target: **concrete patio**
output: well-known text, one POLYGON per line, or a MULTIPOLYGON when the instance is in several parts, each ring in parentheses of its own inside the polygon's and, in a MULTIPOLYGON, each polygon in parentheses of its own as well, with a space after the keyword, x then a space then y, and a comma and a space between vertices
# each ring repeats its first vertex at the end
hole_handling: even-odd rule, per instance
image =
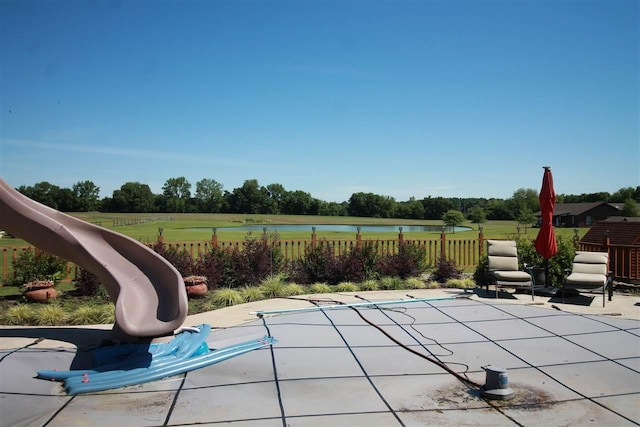
POLYGON ((207 323, 214 327, 207 344, 213 349, 272 334, 278 341, 275 345, 188 373, 145 384, 96 393, 66 396, 60 384, 33 378, 37 369, 68 369, 86 364, 94 347, 108 336, 108 326, 31 328, 0 328, 0 426, 179 426, 202 425, 265 426, 528 425, 640 425, 640 297, 619 295, 603 309, 601 298, 578 297, 564 304, 548 297, 503 293, 497 300, 492 292, 445 289, 314 295, 257 302, 188 317, 187 325, 207 323), (483 400, 476 386, 484 384, 486 364, 508 369, 509 386, 516 392, 512 400, 483 400), (256 317, 254 311, 315 307, 305 298, 320 303, 404 300, 411 298, 455 298, 351 308, 315 309, 256 317), (465 382, 441 368, 442 362, 459 375, 465 382))

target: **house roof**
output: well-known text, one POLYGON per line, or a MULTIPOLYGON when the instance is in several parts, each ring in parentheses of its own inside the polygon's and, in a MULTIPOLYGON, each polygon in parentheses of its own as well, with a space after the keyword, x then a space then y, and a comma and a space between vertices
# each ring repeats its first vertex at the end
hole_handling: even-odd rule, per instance
MULTIPOLYGON (((586 203, 556 203, 553 216, 573 216, 580 215, 592 209, 601 205, 608 205, 615 209, 619 210, 623 207, 617 203, 595 202, 588 202, 586 203)), ((536 212, 536 216, 541 216, 541 211, 536 212)))
POLYGON ((581 243, 590 243, 601 244, 604 240, 604 235, 608 232, 611 244, 622 245, 640 245, 640 218, 612 217, 605 220, 596 222, 581 240, 581 243))

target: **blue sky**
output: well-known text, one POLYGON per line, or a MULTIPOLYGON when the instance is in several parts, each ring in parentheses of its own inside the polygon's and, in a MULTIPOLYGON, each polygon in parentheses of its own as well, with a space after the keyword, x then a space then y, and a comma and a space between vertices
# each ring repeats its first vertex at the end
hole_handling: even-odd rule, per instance
POLYGON ((0 0, 0 176, 15 187, 45 181, 68 189, 77 181, 92 180, 106 197, 129 180, 148 184, 158 194, 167 179, 184 176, 193 184, 203 178, 216 179, 229 192, 251 178, 263 185, 280 182, 288 191, 302 190, 325 201, 346 201, 354 192, 369 192, 402 200, 427 196, 509 198, 518 188, 540 189, 544 165, 551 165, 557 193, 569 194, 593 193, 640 185, 640 71, 639 2, 635 0, 498 0, 397 0, 201 1, 145 0, 0 0))

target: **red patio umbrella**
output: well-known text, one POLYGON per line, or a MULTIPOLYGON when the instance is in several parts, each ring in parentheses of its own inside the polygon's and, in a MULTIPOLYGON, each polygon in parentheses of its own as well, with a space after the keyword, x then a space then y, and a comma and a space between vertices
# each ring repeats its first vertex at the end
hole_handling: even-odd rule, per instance
POLYGON ((552 221, 556 198, 551 170, 550 166, 544 166, 544 172, 542 186, 539 196, 539 200, 541 211, 541 226, 534 244, 536 250, 545 260, 545 285, 548 285, 548 259, 555 255, 558 250, 552 221))

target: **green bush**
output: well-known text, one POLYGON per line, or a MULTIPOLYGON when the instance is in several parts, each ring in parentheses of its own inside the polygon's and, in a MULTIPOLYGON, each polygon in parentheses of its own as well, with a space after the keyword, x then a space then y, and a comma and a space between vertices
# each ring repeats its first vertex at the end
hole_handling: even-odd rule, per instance
POLYGON ((347 282, 342 282, 336 285, 335 290, 335 292, 356 292, 360 291, 360 288, 356 284, 352 282, 346 281, 347 282))
POLYGON ((445 283, 445 287, 450 288, 466 289, 470 288, 474 288, 476 285, 472 278, 451 278, 453 279, 448 279, 445 283))
POLYGON ((36 312, 36 324, 41 326, 58 325, 63 325, 67 323, 68 319, 68 315, 64 309, 60 305, 56 304, 48 304, 39 306, 36 312))
POLYGON ((13 274, 10 280, 9 284, 15 286, 20 286, 25 283, 38 280, 50 280, 57 284, 64 276, 67 270, 67 261, 54 255, 35 249, 37 250, 24 250, 13 262, 13 274))
POLYGON ((219 306, 226 307, 244 303, 245 301, 243 296, 241 292, 235 289, 229 288, 222 288, 213 292, 212 301, 219 306))
POLYGON ((260 288, 256 286, 246 286, 240 289, 240 290, 246 302, 260 301, 265 298, 260 288))
POLYGON ((69 316, 68 323, 75 325, 84 325, 99 324, 112 323, 113 319, 113 306, 106 304, 102 304, 98 305, 94 304, 85 304, 87 305, 82 305, 76 308, 69 316))
MULTIPOLYGON (((556 240, 558 251, 554 256, 549 259, 549 276, 547 279, 547 284, 558 287, 562 284, 564 276, 564 270, 571 268, 573 260, 575 256, 575 248, 572 240, 559 235, 557 235, 556 240)), ((535 249, 533 241, 525 238, 517 239, 518 256, 521 269, 525 263, 531 266, 543 267, 545 262, 544 258, 539 255, 535 249)))
POLYGON ((418 277, 410 277, 405 280, 406 288, 409 289, 424 289, 426 286, 424 281, 418 277))
POLYGON ((285 286, 286 288, 286 283, 284 282, 285 276, 282 274, 278 274, 273 276, 269 276, 263 279, 260 284, 260 289, 265 298, 275 298, 287 296, 285 286))
POLYGON ((425 288, 428 289, 436 289, 440 288, 440 283, 434 280, 430 280, 425 284, 425 288))
MULTIPOLYGON (((575 255, 575 248, 572 240, 557 234, 556 239, 558 251, 554 256, 549 259, 549 276, 546 284, 557 287, 562 285, 565 269, 570 269, 575 255)), ((545 261, 536 251, 534 245, 534 241, 527 238, 521 237, 516 239, 519 264, 520 270, 524 269, 524 264, 531 266, 543 267, 545 261)), ((484 272, 488 261, 486 253, 479 260, 473 276, 476 283, 480 286, 485 286, 485 276, 484 272)))
POLYGON ((9 325, 32 325, 36 323, 36 311, 33 305, 21 303, 12 306, 7 309, 2 315, 2 323, 9 325))
POLYGON ((364 281, 359 284, 359 287, 361 291, 374 291, 379 289, 378 281, 373 279, 369 279, 364 281))
POLYGON ((325 283, 323 283, 318 282, 313 284, 309 287, 309 292, 314 294, 318 294, 329 293, 333 292, 332 287, 325 283))
POLYGON ((302 295, 306 293, 306 289, 304 286, 294 283, 289 283, 284 286, 283 292, 285 296, 289 296, 302 295))
POLYGON ((387 276, 381 278, 380 283, 382 289, 387 290, 400 290, 405 288, 404 280, 398 277, 393 277, 387 276))

